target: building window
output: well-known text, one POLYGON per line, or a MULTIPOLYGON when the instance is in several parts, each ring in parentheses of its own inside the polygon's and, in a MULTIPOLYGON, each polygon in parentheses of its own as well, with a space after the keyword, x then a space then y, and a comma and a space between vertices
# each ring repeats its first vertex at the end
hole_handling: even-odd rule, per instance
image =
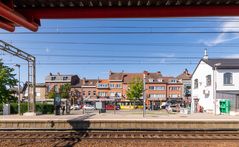
POLYGON ((50 92, 51 89, 50 86, 47 86, 47 92, 50 92))
POLYGON ((149 97, 152 98, 165 98, 167 96, 164 94, 149 94, 149 97))
POLYGON ((121 97, 121 93, 117 92, 111 92, 110 95, 112 97, 121 97))
POLYGON ((88 91, 88 96, 90 96, 91 95, 91 91, 88 91))
POLYGON ((165 90, 165 86, 155 86, 155 88, 153 89, 158 90, 165 90))
POLYGON ((165 90, 165 86, 149 86, 149 90, 165 90))
POLYGON ((54 91, 57 92, 58 92, 58 86, 56 85, 54 85, 54 91))
POLYGON ((98 84, 98 88, 108 88, 108 84, 98 84))
POLYGON ((198 88, 198 79, 195 79, 194 82, 194 89, 198 88))
POLYGON ((158 82, 162 82, 163 80, 162 79, 158 79, 158 82))
POLYGON ((206 78, 206 86, 210 86, 211 84, 211 75, 207 75, 206 78))
POLYGON ((224 83, 225 85, 229 84, 233 84, 233 80, 232 73, 224 73, 224 83))
POLYGON ((151 77, 149 80, 149 82, 153 82, 154 81, 151 77))
POLYGON ((176 94, 171 94, 172 99, 173 98, 177 98, 179 96, 176 94))
POLYGON ((169 87, 169 90, 172 91, 180 90, 180 87, 169 87))
POLYGON ((177 83, 177 80, 176 79, 172 79, 171 82, 172 83, 177 83))
POLYGON ((114 84, 110 84, 110 88, 114 88, 114 84))
POLYGON ((41 96, 40 92, 36 92, 36 96, 39 97, 41 96))
POLYGON ((83 91, 83 95, 85 95, 85 91, 83 91))
POLYGON ((95 96, 96 95, 96 91, 93 91, 93 95, 95 96))
POLYGON ((98 92, 98 96, 107 96, 107 93, 105 92, 98 92))
POLYGON ((56 80, 56 77, 51 77, 52 82, 53 81, 56 80))
POLYGON ((63 80, 67 80, 69 78, 67 77, 63 77, 63 80))
POLYGON ((149 86, 149 90, 154 90, 154 86, 149 86))
POLYGON ((121 88, 121 84, 116 84, 116 88, 121 88))

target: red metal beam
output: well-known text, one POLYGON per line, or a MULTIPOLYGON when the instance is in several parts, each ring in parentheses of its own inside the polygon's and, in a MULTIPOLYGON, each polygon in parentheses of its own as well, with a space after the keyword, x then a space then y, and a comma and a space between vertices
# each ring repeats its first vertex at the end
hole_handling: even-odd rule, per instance
POLYGON ((15 26, 12 24, 8 22, 2 21, 0 19, 0 28, 1 28, 10 32, 14 32, 15 30, 15 26))
POLYGON ((0 16, 12 22, 14 22, 14 23, 24 27, 30 30, 35 32, 36 31, 38 30, 38 26, 37 24, 33 22, 29 22, 26 18, 19 13, 8 7, 0 2, 0 16))
POLYGON ((174 6, 170 7, 119 7, 85 8, 35 8, 31 9, 26 8, 19 10, 22 14, 34 17, 40 19, 56 19, 79 18, 139 18, 174 17, 191 17, 214 16, 239 16, 239 6, 174 6))

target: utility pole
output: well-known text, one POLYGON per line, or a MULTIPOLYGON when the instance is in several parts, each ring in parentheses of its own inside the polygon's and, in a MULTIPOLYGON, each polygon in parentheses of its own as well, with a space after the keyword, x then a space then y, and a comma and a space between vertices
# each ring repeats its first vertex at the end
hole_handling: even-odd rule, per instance
POLYGON ((217 73, 217 67, 221 65, 221 63, 216 63, 215 65, 214 63, 213 77, 213 89, 214 103, 214 115, 217 115, 216 111, 217 107, 216 108, 217 103, 216 105, 217 99, 216 94, 217 96, 216 92, 217 86, 217 79, 216 75, 217 77, 216 71, 217 73))
POLYGON ((145 92, 146 92, 145 82, 146 78, 144 73, 143 75, 143 117, 145 117, 146 111, 146 96, 145 92))
POLYGON ((16 67, 18 67, 18 113, 20 116, 20 65, 19 64, 15 64, 16 67))
POLYGON ((30 89, 28 92, 28 103, 29 101, 28 108, 28 112, 31 112, 25 115, 35 115, 35 100, 36 94, 35 90, 36 80, 36 60, 34 56, 23 51, 1 40, 0 41, 0 50, 2 50, 12 55, 22 59, 28 62, 28 90, 31 86, 32 94, 32 98, 30 98, 30 89))

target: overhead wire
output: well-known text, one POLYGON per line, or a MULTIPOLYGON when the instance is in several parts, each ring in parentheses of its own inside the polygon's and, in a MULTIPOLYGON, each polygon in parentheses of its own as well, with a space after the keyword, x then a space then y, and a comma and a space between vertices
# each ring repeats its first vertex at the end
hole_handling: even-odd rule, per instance
POLYGON ((48 31, 50 32, 10 32, 12 33, 6 32, 0 32, 0 34, 11 35, 137 35, 142 34, 140 35, 151 34, 161 34, 165 35, 178 34, 223 34, 232 34, 239 33, 239 31, 153 31, 155 32, 151 31, 126 31, 122 32, 118 31, 112 32, 114 31, 109 32, 105 31, 95 31, 89 32, 85 31, 79 32, 80 31, 65 32, 67 31, 62 32, 58 31, 55 32, 51 31, 53 32, 48 31))

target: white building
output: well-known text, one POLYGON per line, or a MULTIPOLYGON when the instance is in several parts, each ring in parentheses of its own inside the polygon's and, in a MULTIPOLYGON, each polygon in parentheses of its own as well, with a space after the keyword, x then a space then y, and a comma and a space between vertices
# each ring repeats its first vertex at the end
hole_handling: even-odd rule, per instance
POLYGON ((219 113, 219 99, 230 99, 231 107, 231 112, 239 112, 239 59, 228 59, 224 58, 218 59, 208 59, 206 53, 204 58, 200 60, 197 66, 192 75, 192 112, 197 112, 200 105, 206 112, 211 112, 215 113, 215 109, 217 114, 219 113), (216 105, 215 103, 216 100, 216 105))

